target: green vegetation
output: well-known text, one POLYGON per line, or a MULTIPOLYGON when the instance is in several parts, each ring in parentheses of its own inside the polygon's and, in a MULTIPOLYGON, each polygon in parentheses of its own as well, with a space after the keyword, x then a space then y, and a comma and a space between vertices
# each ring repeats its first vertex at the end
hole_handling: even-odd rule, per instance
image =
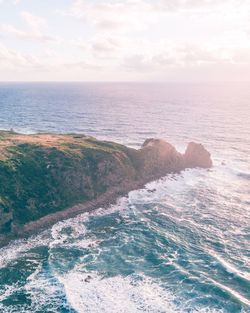
POLYGON ((69 207, 81 202, 92 199, 104 192, 111 186, 116 186, 135 177, 136 172, 133 166, 133 161, 128 153, 131 149, 115 143, 101 141, 82 135, 59 135, 43 134, 26 136, 7 132, 0 132, 0 232, 11 231, 12 226, 19 226, 49 214, 69 207))
POLYGON ((178 172, 188 167, 199 167, 208 168, 212 166, 212 162, 209 152, 200 144, 190 143, 184 155, 177 152, 173 146, 163 140, 155 139, 146 140, 141 150, 132 149, 116 143, 104 141, 99 141, 94 138, 79 134, 60 135, 56 134, 44 134, 24 135, 11 132, 0 131, 0 234, 13 233, 22 231, 22 226, 27 223, 38 219, 51 213, 60 211, 82 202, 94 199, 115 187, 118 191, 131 189, 139 181, 147 182, 153 179, 158 178, 168 173, 178 172))

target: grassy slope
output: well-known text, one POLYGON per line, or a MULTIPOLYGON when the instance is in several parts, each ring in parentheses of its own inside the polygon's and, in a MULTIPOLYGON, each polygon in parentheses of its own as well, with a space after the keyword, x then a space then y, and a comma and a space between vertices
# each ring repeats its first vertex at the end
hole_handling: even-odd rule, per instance
POLYGON ((0 132, 0 233, 8 232, 15 225, 21 225, 30 221, 35 220, 50 213, 65 209, 77 203, 92 199, 104 192, 111 186, 115 186, 136 178, 136 151, 114 143, 99 141, 93 138, 82 135, 53 135, 49 134, 29 135, 21 135, 9 132, 0 132))

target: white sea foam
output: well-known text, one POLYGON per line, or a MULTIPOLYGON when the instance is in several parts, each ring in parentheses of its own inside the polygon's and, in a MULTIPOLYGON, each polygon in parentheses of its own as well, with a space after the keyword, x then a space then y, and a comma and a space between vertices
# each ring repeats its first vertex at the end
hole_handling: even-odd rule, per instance
POLYGON ((125 277, 120 276, 107 278, 102 278, 96 273, 86 273, 75 271, 59 278, 60 282, 63 283, 68 301, 75 310, 79 313, 129 313, 137 313, 141 312, 156 313, 181 313, 188 312, 211 313, 222 313, 224 310, 213 309, 204 307, 186 308, 187 302, 177 306, 174 295, 149 278, 143 277, 139 279, 135 276, 125 277))
POLYGON ((169 312, 179 312, 173 303, 173 296, 155 283, 150 280, 145 278, 141 281, 137 281, 130 278, 124 278, 120 276, 102 279, 101 277, 96 274, 90 273, 91 278, 88 283, 86 280, 89 274, 78 272, 73 272, 60 278, 60 280, 64 285, 65 291, 69 302, 76 311, 80 313, 85 313, 89 312, 94 313, 106 312, 111 313, 125 313, 148 312, 152 313, 169 312))
POLYGON ((4 287, 4 290, 1 290, 0 299, 0 309, 2 309, 2 301, 13 294, 17 289, 18 288, 17 285, 13 284, 14 285, 7 285, 7 283, 4 287))
POLYGON ((58 222, 51 227, 51 236, 52 238, 49 244, 50 249, 51 248, 58 245, 63 244, 70 238, 72 239, 76 239, 80 236, 85 234, 86 230, 84 223, 88 220, 88 216, 87 213, 84 213, 72 218, 58 222), (69 232, 66 231, 69 230, 69 232))
POLYGON ((27 253, 30 249, 41 246, 45 246, 49 244, 50 240, 49 236, 48 235, 48 231, 44 231, 38 235, 32 236, 27 239, 23 239, 14 241, 10 243, 10 244, 0 249, 0 267, 4 267, 8 265, 11 261, 16 259, 24 253, 27 253))
MULTIPOLYGON (((53 276, 49 277, 47 273, 43 273, 41 266, 39 266, 34 273, 29 276, 26 283, 24 287, 25 290, 29 295, 31 302, 31 311, 34 312, 41 310, 42 307, 48 306, 49 303, 53 304, 54 303, 60 303, 63 295, 63 290, 60 284, 53 276)), ((51 312, 58 312, 56 307, 51 309, 51 312)))

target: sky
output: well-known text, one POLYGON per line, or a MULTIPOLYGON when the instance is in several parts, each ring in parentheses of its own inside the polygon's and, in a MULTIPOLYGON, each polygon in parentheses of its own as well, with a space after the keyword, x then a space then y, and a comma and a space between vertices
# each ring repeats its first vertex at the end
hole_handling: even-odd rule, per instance
POLYGON ((0 81, 170 81, 177 82, 250 81, 250 0, 88 0, 0 0, 0 81))

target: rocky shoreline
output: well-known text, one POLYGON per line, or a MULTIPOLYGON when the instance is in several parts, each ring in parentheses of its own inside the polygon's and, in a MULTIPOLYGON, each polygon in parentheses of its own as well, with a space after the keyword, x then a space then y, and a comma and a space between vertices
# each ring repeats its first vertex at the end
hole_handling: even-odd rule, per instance
POLYGON ((35 221, 30 222, 24 225, 14 233, 6 235, 0 235, 0 248, 6 245, 13 240, 26 238, 30 236, 34 235, 50 227, 56 223, 63 220, 74 217, 80 214, 90 212, 95 210, 99 208, 105 208, 111 205, 116 203, 119 198, 127 195, 131 191, 139 189, 144 187, 148 183, 155 180, 159 179, 163 176, 159 176, 145 181, 135 182, 128 186, 124 186, 121 188, 115 187, 101 195, 96 198, 96 199, 82 203, 80 203, 62 211, 59 211, 55 213, 49 214, 35 221))
POLYGON ((115 143, 103 141, 99 141, 94 138, 78 134, 66 135, 47 134, 23 135, 7 132, 0 132, 0 246, 6 245, 10 240, 27 237, 48 227, 61 220, 73 217, 78 214, 91 211, 100 207, 105 207, 115 202, 118 197, 126 195, 130 191, 141 188, 147 183, 160 178, 170 173, 177 173, 188 168, 198 167, 209 168, 213 165, 209 152, 201 144, 189 143, 185 153, 181 155, 171 144, 159 139, 147 139, 139 150, 134 149, 115 143))

